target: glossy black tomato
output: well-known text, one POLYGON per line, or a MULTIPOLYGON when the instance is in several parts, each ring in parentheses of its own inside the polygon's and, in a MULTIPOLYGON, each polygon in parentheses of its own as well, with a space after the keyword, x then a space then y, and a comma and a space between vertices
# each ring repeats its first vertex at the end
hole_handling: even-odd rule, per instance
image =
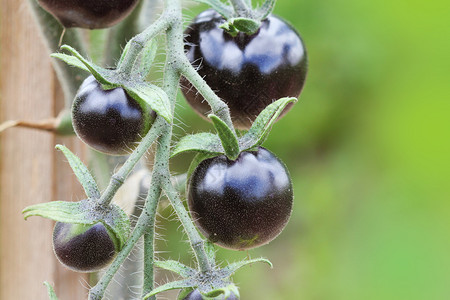
POLYGON ((124 155, 130 153, 137 145, 137 144, 148 131, 154 119, 155 114, 147 104, 142 105, 127 94, 125 90, 121 88, 117 88, 109 90, 104 90, 91 74, 83 83, 78 91, 72 107, 72 121, 75 132, 84 142, 94 149, 101 152, 113 155, 124 155))
MULTIPOLYGON (((265 107, 274 101, 286 96, 298 97, 303 87, 307 71, 307 59, 305 47, 299 35, 292 27, 276 16, 270 15, 267 19, 263 20, 260 28, 253 36, 240 33, 234 38, 219 27, 225 20, 213 10, 207 10, 197 16, 185 31, 185 52, 192 65, 196 66, 199 73, 218 96, 228 104, 233 122, 236 127, 242 129, 248 129, 256 117, 265 107)), ((207 115, 211 110, 206 101, 184 77, 181 83, 183 93, 189 104, 202 116, 207 115)), ((287 112, 291 108, 290 104, 283 113, 287 112)))
POLYGON ((242 152, 234 162, 223 155, 205 160, 199 164, 192 174, 187 191, 189 207, 193 218, 198 228, 208 239, 222 247, 241 250, 253 248, 270 242, 281 232, 287 223, 291 213, 293 201, 293 194, 291 178, 285 166, 274 154, 261 147, 255 152, 242 152))
MULTIPOLYGON (((203 298, 200 292, 196 289, 191 292, 185 297, 181 300, 203 300, 203 298)), ((226 298, 223 296, 219 296, 213 299, 222 300, 237 300, 240 298, 236 297, 233 293, 231 295, 226 298)), ((210 299, 212 298, 207 298, 210 299)))
POLYGON ((46 10, 59 20, 62 25, 67 28, 76 27, 91 29, 97 29, 110 27, 121 21, 123 19, 133 10, 139 1, 139 0, 71 0, 38 0, 38 3, 46 10))
POLYGON ((94 272, 103 268, 109 264, 118 252, 118 242, 114 235, 108 231, 102 223, 91 225, 76 224, 56 222, 53 233, 53 249, 59 261, 64 265, 70 269, 79 272, 94 272))

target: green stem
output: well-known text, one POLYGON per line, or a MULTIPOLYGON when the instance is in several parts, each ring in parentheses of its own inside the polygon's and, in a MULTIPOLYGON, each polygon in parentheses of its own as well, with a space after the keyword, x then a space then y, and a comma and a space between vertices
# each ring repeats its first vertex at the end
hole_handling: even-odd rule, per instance
MULTIPOLYGON (((144 236, 144 279, 142 292, 142 296, 143 296, 151 292, 153 288, 154 276, 154 227, 155 223, 153 218, 152 224, 149 224, 147 232, 144 236)), ((154 300, 157 298, 153 297, 149 300, 154 300)))
MULTIPOLYGON (((59 42, 64 30, 62 26, 54 17, 39 6, 36 0, 28 0, 29 3, 35 18, 39 24, 40 31, 44 38, 47 47, 50 53, 55 52, 60 47, 59 42)), ((86 73, 82 70, 78 68, 74 68, 59 60, 52 60, 53 64, 62 88, 64 93, 65 108, 71 108, 71 104, 79 87, 86 76, 86 73)), ((81 53, 86 54, 86 50, 83 43, 78 30, 74 29, 66 29, 63 40, 65 43, 69 44, 78 49, 81 53)))
POLYGON ((158 117, 154 123, 149 131, 146 135, 142 140, 138 146, 129 157, 119 171, 112 176, 110 180, 109 184, 103 193, 98 203, 102 206, 108 206, 112 200, 117 191, 122 185, 135 166, 141 158, 147 151, 153 143, 161 134, 162 130, 167 124, 162 117, 158 117))
POLYGON ((251 5, 249 6, 247 0, 230 0, 231 3, 238 17, 249 17, 249 15, 251 11, 251 5))
POLYGON ((223 120, 234 133, 237 138, 231 119, 229 108, 214 92, 205 81, 197 72, 184 54, 181 58, 180 56, 181 62, 179 65, 180 70, 183 75, 197 90, 205 99, 208 103, 212 110, 213 114, 217 115, 221 120, 223 120))
POLYGON ((156 21, 141 33, 132 38, 130 42, 131 46, 126 54, 124 59, 122 63, 118 67, 119 72, 123 72, 125 75, 130 73, 137 58, 148 41, 149 41, 161 32, 165 31, 171 24, 171 19, 164 12, 156 21))

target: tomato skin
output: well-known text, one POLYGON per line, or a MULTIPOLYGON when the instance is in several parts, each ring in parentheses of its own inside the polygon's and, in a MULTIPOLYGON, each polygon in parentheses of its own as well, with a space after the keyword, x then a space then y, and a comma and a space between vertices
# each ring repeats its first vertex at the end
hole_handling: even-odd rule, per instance
POLYGON ((189 208, 195 223, 203 235, 216 244, 225 248, 243 250, 260 246, 268 243, 276 237, 285 227, 290 217, 293 201, 293 194, 291 178, 284 164, 273 154, 261 147, 255 152, 242 152, 236 160, 232 161, 223 155, 205 160, 199 164, 192 174, 187 191, 189 208))
MULTIPOLYGON (((219 27, 225 20, 213 10, 206 10, 197 16, 185 31, 185 52, 191 64, 197 68, 199 73, 222 100, 228 104, 235 127, 242 129, 248 129, 258 114, 268 105, 274 101, 287 96, 298 97, 303 87, 307 71, 307 59, 306 50, 300 36, 292 27, 276 16, 271 15, 263 21, 260 28, 253 36, 240 33, 234 38, 219 27)), ((188 102, 198 114, 204 117, 212 110, 204 99, 198 92, 184 77, 181 83, 183 93, 188 102)), ((284 115, 293 105, 289 105, 283 112, 284 115)))
POLYGON ((98 29, 111 27, 125 18, 135 7, 138 4, 139 0, 97 0, 93 1, 81 0, 38 0, 38 3, 46 10, 52 14, 55 18, 59 20, 62 25, 67 28, 76 27, 90 29, 98 29))
POLYGON ((99 223, 92 225, 85 225, 56 222, 53 233, 53 247, 55 254, 60 262, 65 266, 74 271, 79 272, 95 272, 107 266, 113 259, 117 253, 116 247, 113 238, 103 224, 99 223))
POLYGON ((146 105, 141 105, 127 94, 122 88, 117 88, 110 90, 103 90, 101 86, 92 75, 84 81, 79 90, 72 106, 72 121, 75 132, 84 142, 97 151, 112 155, 125 155, 130 153, 137 145, 137 144, 148 131, 156 114, 146 105))

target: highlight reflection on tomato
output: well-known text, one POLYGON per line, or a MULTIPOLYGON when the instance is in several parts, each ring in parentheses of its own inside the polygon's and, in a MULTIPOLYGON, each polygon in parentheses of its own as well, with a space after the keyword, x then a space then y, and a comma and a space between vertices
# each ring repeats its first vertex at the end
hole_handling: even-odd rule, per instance
MULTIPOLYGON (((287 96, 298 97, 303 87, 307 71, 307 60, 306 51, 300 36, 292 27, 276 16, 270 15, 267 19, 263 20, 260 28, 253 36, 240 33, 234 38, 219 27, 225 20, 213 10, 207 10, 197 16, 185 31, 185 48, 186 54, 191 64, 198 68, 198 72, 221 99, 227 103, 230 109, 234 125, 239 128, 244 129, 249 128, 256 117, 265 107, 274 101, 287 96)), ((182 79, 182 91, 189 104, 202 116, 206 116, 211 109, 204 99, 198 92, 187 80, 182 79)), ((293 105, 289 105, 282 114, 287 112, 293 105)))

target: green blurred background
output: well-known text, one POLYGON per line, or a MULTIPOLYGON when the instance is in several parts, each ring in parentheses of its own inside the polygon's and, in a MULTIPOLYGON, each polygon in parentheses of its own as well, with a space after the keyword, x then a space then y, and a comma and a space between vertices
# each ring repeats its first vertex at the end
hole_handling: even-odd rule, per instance
MULTIPOLYGON (((274 12, 290 22, 301 34, 306 44, 309 57, 309 75, 299 101, 287 116, 276 124, 265 146, 278 155, 288 166, 294 181, 295 203, 292 218, 283 233, 269 245, 247 252, 219 251, 220 260, 232 261, 248 257, 267 256, 274 264, 273 270, 262 264, 244 268, 233 277, 240 288, 242 299, 306 299, 310 300, 369 299, 450 299, 450 91, 450 28, 449 1, 365 1, 355 0, 307 1, 279 0, 274 12)), ((167 241, 160 243, 161 256, 190 261, 191 253, 178 241, 185 238, 178 223, 161 220, 170 228, 160 232, 167 241)), ((212 127, 193 113, 181 99, 178 115, 185 125, 177 131, 180 136, 185 132, 212 131, 212 127)), ((174 170, 185 172, 190 158, 184 156, 173 162, 174 170)), ((168 218, 172 211, 168 207, 160 213, 168 218)), ((202 8, 188 10, 192 17, 202 8)))

